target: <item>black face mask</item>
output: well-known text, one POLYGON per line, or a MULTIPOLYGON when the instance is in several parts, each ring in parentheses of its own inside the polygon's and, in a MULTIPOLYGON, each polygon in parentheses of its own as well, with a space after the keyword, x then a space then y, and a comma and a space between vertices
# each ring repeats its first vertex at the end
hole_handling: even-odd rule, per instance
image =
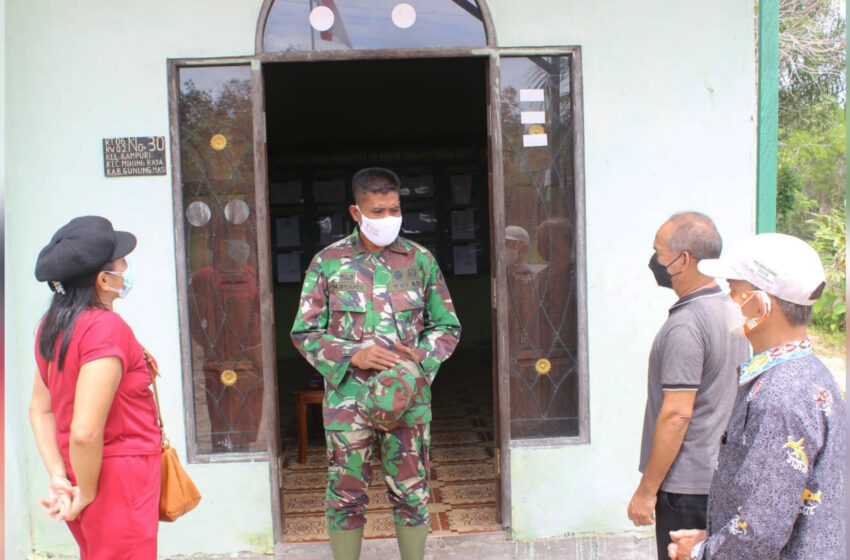
POLYGON ((683 252, 672 261, 666 265, 664 265, 659 262, 657 253, 653 253, 648 265, 650 269, 653 273, 658 286, 666 288, 672 288, 672 277, 675 276, 670 274, 667 269, 681 257, 683 252))

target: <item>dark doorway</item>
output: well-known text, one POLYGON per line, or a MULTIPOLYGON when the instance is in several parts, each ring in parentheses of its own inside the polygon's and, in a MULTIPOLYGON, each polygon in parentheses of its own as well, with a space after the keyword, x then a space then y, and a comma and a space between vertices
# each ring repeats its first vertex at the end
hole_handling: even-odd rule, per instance
MULTIPOLYGON (((348 213, 351 177, 357 169, 375 165, 391 168, 402 177, 403 236, 422 244, 435 255, 445 276, 463 328, 462 340, 454 355, 441 367, 433 385, 434 419, 432 426, 432 504, 432 530, 450 534, 502 531, 496 520, 497 483, 494 444, 490 230, 491 215, 488 171, 487 58, 423 59, 281 63, 264 66, 272 259, 282 459, 284 542, 324 540, 324 443, 319 406, 307 407, 308 453, 306 463, 298 462, 296 431, 296 390, 321 390, 321 382, 290 342, 289 333, 298 305, 303 273, 316 251, 352 232, 354 224, 348 213)), ((375 469, 366 537, 392 536, 392 520, 386 528, 380 517, 388 511, 380 469, 375 469)))

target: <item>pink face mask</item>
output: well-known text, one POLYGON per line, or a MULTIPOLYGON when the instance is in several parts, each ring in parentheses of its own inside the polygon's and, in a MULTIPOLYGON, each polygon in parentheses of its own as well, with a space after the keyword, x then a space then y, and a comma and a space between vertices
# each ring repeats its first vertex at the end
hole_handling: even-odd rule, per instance
POLYGON ((732 332, 734 333, 737 329, 742 329, 742 334, 746 335, 765 320, 771 312, 771 300, 767 293, 759 290, 748 292, 739 292, 731 293, 730 296, 740 309, 740 322, 732 332), (750 317, 746 314, 757 309, 754 298, 760 299, 763 305, 764 311, 762 316, 750 317), (748 305, 752 300, 753 304, 748 305))

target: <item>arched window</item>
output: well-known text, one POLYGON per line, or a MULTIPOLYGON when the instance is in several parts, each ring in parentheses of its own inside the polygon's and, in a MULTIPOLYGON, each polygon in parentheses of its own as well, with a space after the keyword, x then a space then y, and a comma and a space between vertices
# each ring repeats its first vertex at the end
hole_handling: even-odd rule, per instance
POLYGON ((393 0, 275 0, 268 11, 263 37, 263 52, 351 50, 438 47, 464 47, 487 46, 487 39, 482 11, 474 0, 417 0, 410 3, 393 0))

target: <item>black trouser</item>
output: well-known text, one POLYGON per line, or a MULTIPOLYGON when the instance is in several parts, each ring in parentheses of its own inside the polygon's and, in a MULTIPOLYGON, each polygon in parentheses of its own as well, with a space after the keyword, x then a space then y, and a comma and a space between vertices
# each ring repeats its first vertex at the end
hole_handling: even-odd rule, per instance
POLYGON ((668 532, 682 529, 706 529, 707 525, 706 515, 707 507, 707 495, 676 494, 659 490, 657 497, 656 512, 656 538, 659 560, 668 560, 667 546, 672 542, 668 532))

